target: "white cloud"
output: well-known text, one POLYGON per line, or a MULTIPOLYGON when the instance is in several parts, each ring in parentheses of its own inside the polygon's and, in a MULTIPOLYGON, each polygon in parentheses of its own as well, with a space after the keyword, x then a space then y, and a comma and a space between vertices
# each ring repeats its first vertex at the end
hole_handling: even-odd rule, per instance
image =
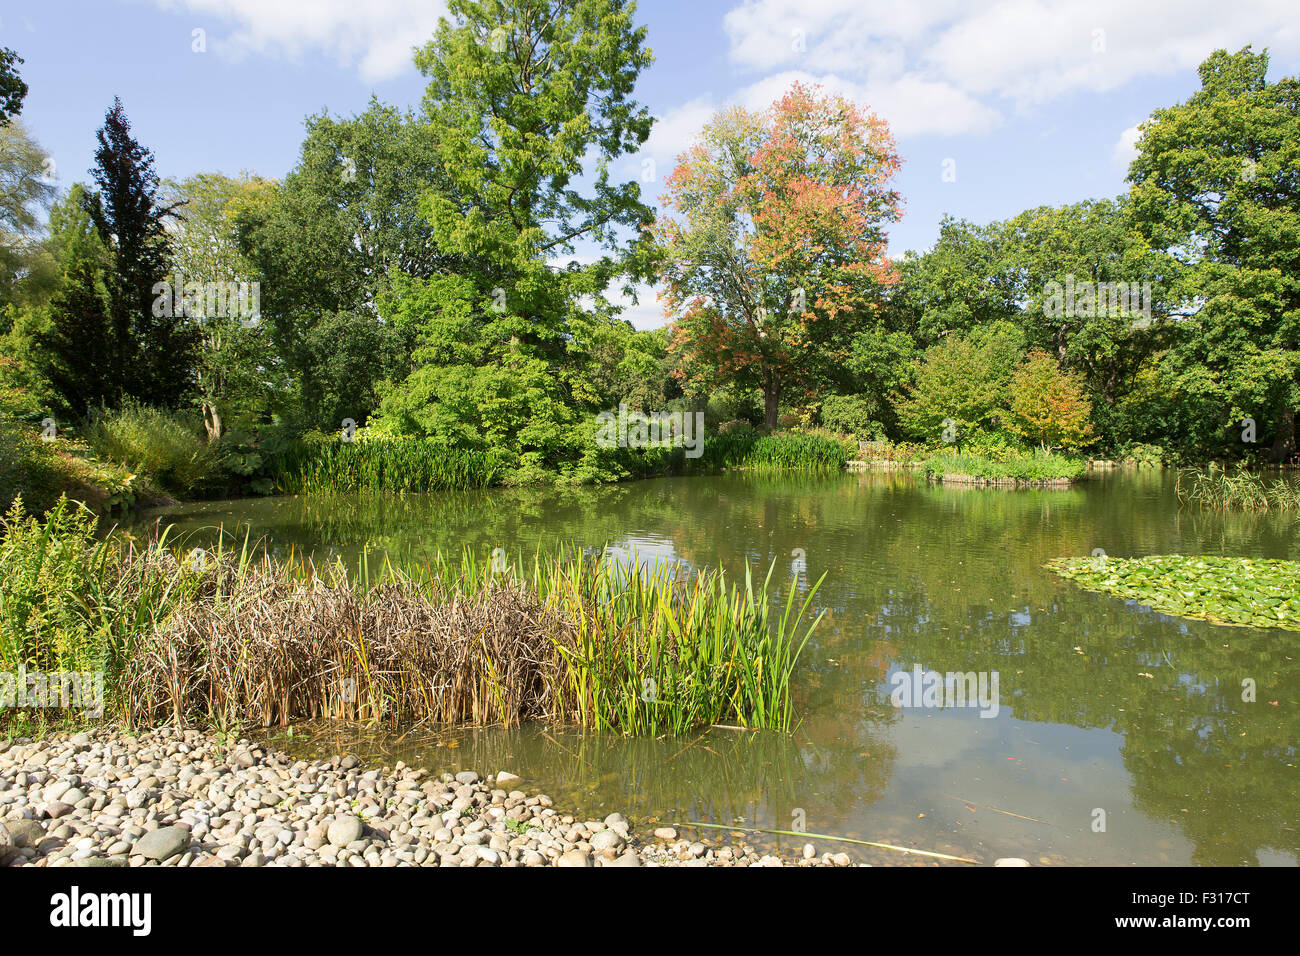
POLYGON ((856 82, 836 74, 817 75, 804 71, 785 71, 767 77, 739 91, 732 100, 750 109, 762 110, 776 100, 796 82, 819 85, 828 92, 841 94, 887 121, 896 137, 930 134, 951 135, 984 132, 994 127, 1001 120, 998 113, 949 84, 910 75, 856 82))
POLYGON ((1137 143, 1140 137, 1140 128, 1136 124, 1123 131, 1113 148, 1112 155, 1113 162, 1125 170, 1137 155, 1137 143))
POLYGON ((368 82, 390 79, 412 68, 412 48, 430 39, 446 6, 440 0, 239 0, 153 0, 159 7, 192 15, 195 27, 205 29, 210 50, 237 57, 252 53, 281 55, 295 60, 311 53, 321 53, 344 65, 356 67, 361 77, 368 82))
POLYGON ((794 70, 857 85, 861 99, 890 119, 900 136, 969 132, 997 125, 991 114, 1007 105, 1021 110, 1077 92, 1105 92, 1138 78, 1191 70, 1216 48, 1237 49, 1248 44, 1286 54, 1300 53, 1300 31, 1295 29, 1294 0, 1237 0, 1227 16, 1220 0, 973 0, 938 0, 917 5, 888 0, 745 0, 723 17, 733 64, 752 71, 794 70))

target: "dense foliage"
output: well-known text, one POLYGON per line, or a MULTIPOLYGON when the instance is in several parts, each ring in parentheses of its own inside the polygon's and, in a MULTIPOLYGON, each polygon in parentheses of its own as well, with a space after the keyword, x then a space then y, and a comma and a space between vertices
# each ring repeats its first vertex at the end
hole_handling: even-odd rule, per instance
POLYGON ((455 487, 492 482, 595 482, 710 467, 832 467, 851 453, 818 430, 860 442, 921 445, 906 457, 963 456, 1034 463, 1060 452, 1153 462, 1226 458, 1252 464, 1293 459, 1300 384, 1300 260, 1296 169, 1300 159, 1297 79, 1268 80, 1266 53, 1218 51, 1201 66, 1201 90, 1143 123, 1128 195, 1024 212, 986 225, 945 218, 932 249, 889 260, 886 231, 903 206, 891 182, 899 162, 887 124, 843 97, 797 84, 762 111, 722 110, 667 176, 663 211, 656 217, 628 169, 654 124, 635 90, 652 57, 631 0, 456 0, 415 59, 428 84, 416 110, 373 101, 357 116, 311 115, 296 166, 281 180, 203 173, 163 182, 118 99, 106 113, 89 181, 58 192, 44 174, 44 151, 16 118, 25 90, 13 51, 0 50, 0 435, 0 492, 44 509, 65 489, 98 505, 135 501, 145 485, 177 496, 317 489, 455 487), (599 415, 624 408, 652 416, 703 414, 706 441, 699 457, 675 443, 601 441, 599 415), (666 327, 640 330, 620 317, 620 296, 653 279, 662 283, 666 327))

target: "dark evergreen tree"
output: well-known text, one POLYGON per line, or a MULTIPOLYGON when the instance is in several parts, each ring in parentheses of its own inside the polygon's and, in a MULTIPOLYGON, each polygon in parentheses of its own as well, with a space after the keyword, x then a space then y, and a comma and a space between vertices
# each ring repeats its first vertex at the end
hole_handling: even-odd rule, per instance
POLYGON ((84 260, 75 264, 51 302, 52 321, 48 327, 36 336, 43 374, 62 398, 67 412, 79 416, 96 407, 113 404, 121 397, 120 382, 115 380, 114 371, 104 359, 114 348, 106 290, 100 273, 91 261, 84 260))
POLYGON ((176 213, 176 205, 162 205, 153 154, 134 139, 120 99, 116 99, 97 135, 96 165, 90 170, 99 191, 88 198, 87 209, 101 237, 112 251, 113 267, 108 283, 111 350, 106 357, 121 394, 152 405, 175 407, 194 384, 193 365, 198 342, 198 328, 183 315, 154 314, 155 284, 168 279, 169 248, 165 222, 176 213))

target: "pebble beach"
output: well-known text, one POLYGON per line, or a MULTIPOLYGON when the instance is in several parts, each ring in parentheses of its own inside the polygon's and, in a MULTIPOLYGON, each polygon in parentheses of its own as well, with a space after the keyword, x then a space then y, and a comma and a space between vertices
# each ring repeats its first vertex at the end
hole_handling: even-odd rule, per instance
POLYGON ((0 742, 0 866, 289 866, 565 866, 854 866, 848 854, 816 853, 810 844, 790 858, 762 852, 748 845, 685 840, 672 826, 639 832, 620 812, 595 821, 577 818, 506 770, 433 773, 398 762, 394 767, 370 768, 351 755, 316 761, 298 760, 250 739, 233 739, 194 730, 161 729, 135 735, 109 729, 0 742))

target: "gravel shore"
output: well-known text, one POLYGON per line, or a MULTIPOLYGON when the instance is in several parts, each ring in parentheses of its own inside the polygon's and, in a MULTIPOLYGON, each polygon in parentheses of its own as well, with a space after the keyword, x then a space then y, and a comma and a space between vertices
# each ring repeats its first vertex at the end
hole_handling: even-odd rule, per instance
POLYGON ((0 742, 0 866, 718 866, 849 866, 847 854, 814 854, 810 845, 798 859, 782 859, 747 846, 684 841, 672 827, 639 834, 621 813, 586 822, 555 808, 550 797, 518 788, 519 778, 504 771, 485 777, 474 771, 436 775, 398 763, 392 768, 369 769, 351 755, 323 761, 299 761, 247 739, 227 740, 197 731, 164 729, 133 735, 109 730, 0 742))

